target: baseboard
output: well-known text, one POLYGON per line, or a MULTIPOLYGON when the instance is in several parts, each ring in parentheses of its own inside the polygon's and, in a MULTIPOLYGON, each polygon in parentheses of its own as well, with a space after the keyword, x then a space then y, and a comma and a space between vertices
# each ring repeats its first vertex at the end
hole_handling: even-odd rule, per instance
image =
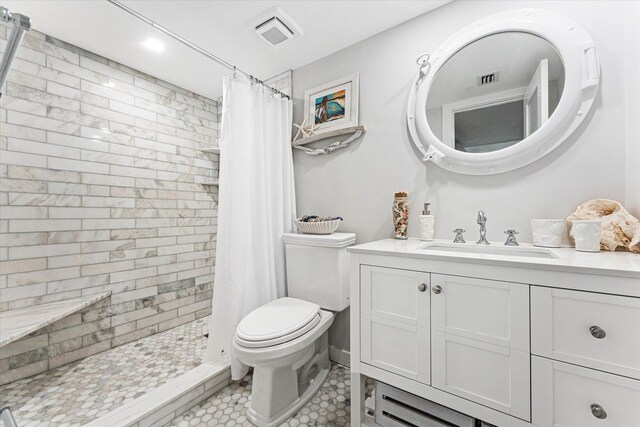
POLYGON ((350 368, 350 353, 349 351, 332 346, 329 346, 329 356, 330 360, 334 362, 342 365, 350 368))
POLYGON ((190 409, 208 398, 229 384, 231 380, 230 375, 230 366, 202 364, 197 367, 131 402, 113 410, 103 416, 84 426, 85 427, 124 427, 163 426, 190 409))

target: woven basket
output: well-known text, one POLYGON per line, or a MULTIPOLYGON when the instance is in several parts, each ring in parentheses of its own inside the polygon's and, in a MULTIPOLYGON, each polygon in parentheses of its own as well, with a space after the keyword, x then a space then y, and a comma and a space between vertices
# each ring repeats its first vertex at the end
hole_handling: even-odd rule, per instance
POLYGON ((316 222, 304 222, 296 219, 295 224, 299 231, 305 234, 330 234, 334 232, 338 229, 341 220, 324 221, 316 222))

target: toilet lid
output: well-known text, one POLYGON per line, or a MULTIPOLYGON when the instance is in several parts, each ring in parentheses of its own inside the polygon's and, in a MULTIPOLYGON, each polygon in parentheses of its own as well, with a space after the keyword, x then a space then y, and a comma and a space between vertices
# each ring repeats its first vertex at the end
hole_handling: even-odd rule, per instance
POLYGON ((296 338, 304 334, 318 324, 320 320, 320 307, 316 304, 307 301, 286 297, 268 303, 251 312, 239 323, 236 333, 236 337, 241 344, 248 347, 264 347, 279 344, 296 338))

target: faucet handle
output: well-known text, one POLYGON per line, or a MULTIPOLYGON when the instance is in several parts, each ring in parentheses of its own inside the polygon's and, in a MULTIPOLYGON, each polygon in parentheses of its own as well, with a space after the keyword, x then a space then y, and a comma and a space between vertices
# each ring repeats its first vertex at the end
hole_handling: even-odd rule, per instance
POLYGON ((453 242, 456 243, 466 243, 462 234, 467 231, 461 228, 457 228, 452 231, 456 234, 453 242))
POLYGON ((508 229, 503 232, 507 235, 507 238, 504 244, 504 245, 511 246, 519 246, 515 236, 520 233, 513 229, 508 229))

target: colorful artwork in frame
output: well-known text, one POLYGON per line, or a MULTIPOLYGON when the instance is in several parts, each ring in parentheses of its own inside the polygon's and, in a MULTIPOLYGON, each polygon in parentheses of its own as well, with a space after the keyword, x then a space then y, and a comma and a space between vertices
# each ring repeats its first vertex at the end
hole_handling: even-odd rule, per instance
POLYGON ((316 126, 319 133, 328 130, 334 130, 358 125, 358 74, 356 73, 317 87, 305 91, 305 114, 309 117, 314 119, 309 121, 316 126))
POLYGON ((321 124, 336 120, 344 119, 345 115, 345 107, 346 89, 341 90, 319 97, 315 98, 315 124, 321 124))

